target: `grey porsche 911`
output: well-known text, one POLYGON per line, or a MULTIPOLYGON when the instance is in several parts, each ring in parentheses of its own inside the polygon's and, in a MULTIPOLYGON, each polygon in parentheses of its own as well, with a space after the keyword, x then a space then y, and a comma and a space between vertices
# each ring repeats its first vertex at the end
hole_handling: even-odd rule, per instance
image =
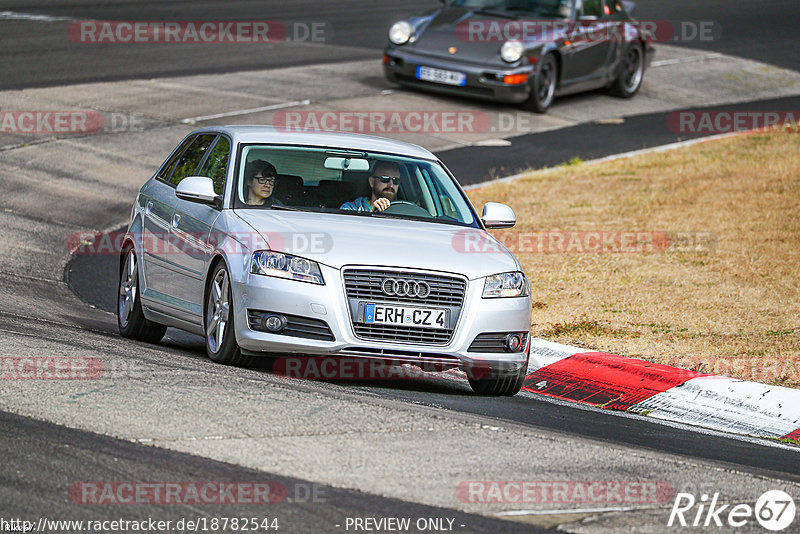
POLYGON ((524 109, 540 113, 546 112, 556 96, 604 88, 617 97, 630 98, 640 89, 645 69, 654 56, 652 24, 638 23, 630 14, 634 4, 618 0, 450 0, 437 9, 396 22, 391 26, 383 60, 384 72, 389 81, 405 86, 442 93, 474 97, 508 103, 520 104, 524 109))

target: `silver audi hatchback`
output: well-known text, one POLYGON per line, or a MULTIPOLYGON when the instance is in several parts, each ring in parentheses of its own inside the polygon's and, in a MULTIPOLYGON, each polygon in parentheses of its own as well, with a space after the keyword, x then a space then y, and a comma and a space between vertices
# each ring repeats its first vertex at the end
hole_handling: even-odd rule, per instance
POLYGON ((487 203, 479 217, 458 182, 432 153, 418 146, 378 137, 338 133, 294 131, 264 125, 202 128, 184 138, 137 195, 121 254, 117 315, 120 334, 129 338, 158 343, 168 326, 203 335, 209 358, 222 364, 245 365, 255 357, 346 358, 444 370, 456 368, 464 370, 475 393, 514 396, 525 378, 529 353, 530 289, 519 261, 485 230, 514 226, 514 212, 503 204, 487 203))

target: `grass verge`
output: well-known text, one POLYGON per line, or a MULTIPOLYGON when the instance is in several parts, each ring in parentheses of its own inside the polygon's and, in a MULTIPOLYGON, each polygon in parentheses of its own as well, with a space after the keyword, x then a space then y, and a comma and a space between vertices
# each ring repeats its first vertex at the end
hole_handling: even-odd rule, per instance
POLYGON ((517 213, 518 223, 513 230, 494 233, 519 257, 531 282, 533 306, 531 332, 536 336, 689 369, 793 387, 800 387, 800 136, 786 133, 758 133, 698 144, 676 150, 597 164, 574 164, 536 172, 511 183, 490 185, 468 193, 477 207, 490 200, 508 203, 517 213))

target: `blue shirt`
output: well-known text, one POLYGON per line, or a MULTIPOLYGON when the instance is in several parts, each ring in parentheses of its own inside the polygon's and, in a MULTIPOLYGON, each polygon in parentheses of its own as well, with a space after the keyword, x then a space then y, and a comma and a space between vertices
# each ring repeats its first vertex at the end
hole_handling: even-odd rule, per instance
POLYGON ((347 210, 352 210, 360 212, 367 211, 373 211, 373 207, 369 201, 369 197, 364 196, 358 198, 353 201, 344 203, 340 207, 340 209, 347 210))

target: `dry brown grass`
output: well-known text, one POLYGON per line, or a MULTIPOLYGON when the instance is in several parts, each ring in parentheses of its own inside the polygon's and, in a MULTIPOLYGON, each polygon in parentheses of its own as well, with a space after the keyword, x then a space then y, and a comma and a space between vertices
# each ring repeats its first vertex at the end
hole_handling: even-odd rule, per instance
POLYGON ((518 224, 513 231, 529 234, 545 230, 587 231, 606 230, 688 232, 712 232, 717 245, 704 252, 668 250, 654 253, 544 253, 516 252, 532 284, 532 334, 553 340, 696 370, 795 387, 800 386, 800 136, 783 133, 745 135, 671 151, 599 164, 580 164, 533 172, 526 178, 507 184, 495 184, 469 193, 477 207, 490 200, 508 203, 517 212, 518 224))

